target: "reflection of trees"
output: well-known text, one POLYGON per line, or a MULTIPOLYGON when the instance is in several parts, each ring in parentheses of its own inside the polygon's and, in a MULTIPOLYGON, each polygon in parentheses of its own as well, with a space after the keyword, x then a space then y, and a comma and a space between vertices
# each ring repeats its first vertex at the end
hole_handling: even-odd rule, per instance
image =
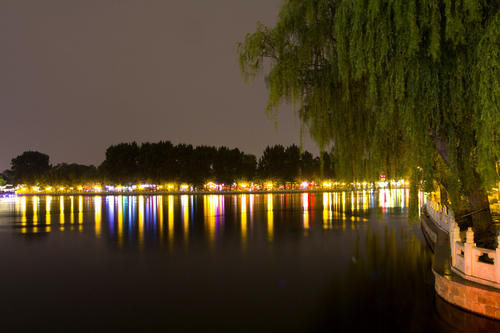
POLYGON ((405 226, 398 229, 386 225, 383 234, 379 231, 368 228, 365 235, 357 230, 352 259, 349 265, 347 275, 333 280, 320 306, 326 309, 320 325, 324 325, 352 331, 363 328, 370 328, 376 331, 385 331, 389 330, 402 331, 429 329, 428 325, 436 325, 435 321, 428 320, 434 315, 431 301, 433 296, 433 278, 431 268, 431 254, 424 243, 419 240, 414 233, 411 226, 405 226))

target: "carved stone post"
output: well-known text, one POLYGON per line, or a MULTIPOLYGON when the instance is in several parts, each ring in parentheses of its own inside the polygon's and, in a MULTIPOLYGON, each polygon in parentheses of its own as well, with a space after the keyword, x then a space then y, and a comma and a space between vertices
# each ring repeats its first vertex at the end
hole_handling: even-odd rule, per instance
POLYGON ((452 228, 451 230, 451 225, 456 225, 456 221, 455 220, 453 211, 450 210, 449 212, 450 222, 451 220, 450 229, 449 228, 448 232, 452 232, 453 230, 452 228))
POLYGON ((497 238, 497 243, 496 254, 494 264, 495 264, 496 276, 496 282, 499 283, 500 283, 500 235, 498 235, 497 238))
POLYGON ((453 237, 454 223, 451 223, 449 226, 448 235, 449 233, 450 248, 452 248, 453 241, 453 237))
POLYGON ((466 275, 472 275, 473 267, 473 257, 472 254, 474 245, 475 247, 474 238, 474 232, 473 232, 471 227, 469 227, 466 233, 466 242, 464 245, 464 270, 466 275))
POLYGON ((455 223, 453 223, 453 228, 451 233, 450 234, 451 250, 452 262, 452 266, 455 267, 456 265, 456 256, 457 252, 456 247, 456 242, 461 241, 460 236, 460 231, 458 225, 455 223))

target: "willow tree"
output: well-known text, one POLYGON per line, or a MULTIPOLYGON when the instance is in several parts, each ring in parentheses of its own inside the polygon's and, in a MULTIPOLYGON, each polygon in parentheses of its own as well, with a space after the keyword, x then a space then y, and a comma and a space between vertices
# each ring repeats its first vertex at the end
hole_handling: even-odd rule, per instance
POLYGON ((495 167, 499 157, 500 106, 500 27, 499 0, 287 0, 282 3, 277 24, 273 28, 258 24, 255 32, 247 35, 238 48, 241 71, 247 80, 264 71, 269 91, 268 112, 275 113, 283 102, 294 105, 299 118, 322 150, 331 147, 335 155, 339 175, 346 179, 373 179, 382 171, 391 177, 410 175, 415 182, 422 179, 429 184, 437 184, 446 190, 451 206, 457 211, 470 211, 478 243, 491 246, 493 228, 486 190, 498 177, 495 167))

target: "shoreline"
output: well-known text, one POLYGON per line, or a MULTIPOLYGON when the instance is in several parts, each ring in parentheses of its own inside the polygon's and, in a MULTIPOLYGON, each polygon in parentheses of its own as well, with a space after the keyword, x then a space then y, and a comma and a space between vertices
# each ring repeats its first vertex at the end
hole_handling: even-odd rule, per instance
MULTIPOLYGON (((113 196, 111 195, 120 196, 136 196, 145 195, 149 196, 162 195, 228 195, 255 194, 284 194, 317 193, 340 192, 368 191, 375 192, 380 189, 313 189, 309 190, 303 189, 301 190, 268 190, 246 191, 158 191, 150 192, 152 191, 119 192, 68 192, 62 193, 58 192, 42 193, 17 193, 16 196, 113 196)), ((407 189, 403 187, 398 188, 392 188, 395 189, 407 189)))
POLYGON ((464 310, 491 319, 496 320, 491 324, 500 328, 500 309, 499 292, 497 288, 466 279, 456 273, 452 266, 452 262, 449 233, 444 230, 424 209, 422 216, 422 230, 426 239, 429 238, 433 244, 434 256, 432 266, 432 270, 434 277, 434 287, 436 294, 446 302, 464 310))

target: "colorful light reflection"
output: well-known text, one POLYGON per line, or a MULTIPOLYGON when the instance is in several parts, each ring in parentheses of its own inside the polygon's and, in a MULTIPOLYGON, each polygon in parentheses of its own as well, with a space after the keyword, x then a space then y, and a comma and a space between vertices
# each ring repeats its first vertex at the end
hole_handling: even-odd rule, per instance
MULTIPOLYGON (((297 223, 306 235, 346 227, 358 228, 370 213, 371 209, 380 207, 383 214, 388 209, 404 209, 408 206, 409 189, 391 189, 387 188, 377 191, 367 188, 358 191, 288 194, 241 194, 230 196, 218 194, 210 194, 197 197, 189 194, 158 196, 143 195, 135 196, 105 196, 105 205, 102 196, 79 196, 77 201, 74 196, 45 196, 40 211, 40 196, 16 198, 15 207, 19 212, 21 232, 37 232, 42 214, 42 230, 49 231, 55 215, 58 230, 71 229, 65 223, 78 221, 80 232, 84 228, 97 237, 112 237, 117 240, 118 247, 122 247, 127 239, 127 245, 143 247, 147 241, 161 244, 168 239, 169 249, 173 249, 175 229, 183 236, 185 246, 201 232, 206 238, 210 248, 214 248, 223 238, 226 226, 224 204, 230 205, 230 215, 228 229, 236 230, 242 250, 248 250, 251 240, 265 239, 269 242, 275 241, 281 227, 297 223), (292 211, 299 219, 289 219, 285 216, 292 211), (198 220, 196 216, 200 216, 203 208, 203 220, 198 220)), ((419 193, 419 206, 426 197, 419 193)))

